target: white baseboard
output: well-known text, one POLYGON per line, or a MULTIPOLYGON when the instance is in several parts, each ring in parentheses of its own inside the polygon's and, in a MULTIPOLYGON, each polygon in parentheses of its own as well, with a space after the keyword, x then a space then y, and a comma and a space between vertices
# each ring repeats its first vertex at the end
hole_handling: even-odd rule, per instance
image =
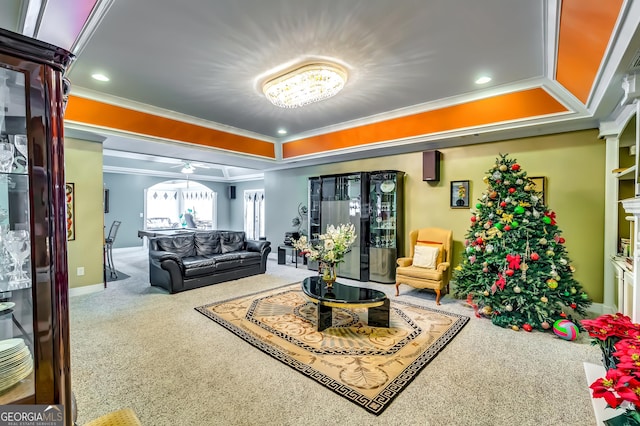
POLYGON ((69 296, 72 297, 89 294, 99 292, 104 290, 104 283, 98 283, 98 284, 69 288, 69 296))
POLYGON ((617 312, 618 312, 617 307, 613 306, 605 305, 601 303, 594 303, 586 310, 589 312, 593 313, 597 316, 605 314, 613 314, 617 312))

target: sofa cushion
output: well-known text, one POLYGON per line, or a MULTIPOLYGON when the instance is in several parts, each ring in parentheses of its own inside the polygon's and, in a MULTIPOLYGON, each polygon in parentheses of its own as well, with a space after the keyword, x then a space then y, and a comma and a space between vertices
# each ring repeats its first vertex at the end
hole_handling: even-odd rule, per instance
POLYGON ((248 265, 258 264, 261 262, 262 258, 261 254, 258 252, 254 252, 242 251, 240 252, 239 252, 241 264, 245 266, 248 265))
POLYGON ((244 250, 245 246, 245 232, 241 231, 230 231, 222 233, 221 243, 222 249, 222 253, 226 253, 244 250))
POLYGON ((193 232, 188 234, 163 237, 156 237, 155 242, 160 250, 172 252, 183 258, 195 255, 195 242, 193 232))
POLYGON ((215 257, 207 256, 203 256, 198 255, 194 256, 188 257, 182 259, 184 267, 184 277, 191 277, 210 274, 214 273, 216 269, 216 261, 215 257))
POLYGON ((195 237, 195 243, 196 255, 200 255, 204 256, 209 255, 218 254, 222 253, 221 238, 221 233, 218 231, 210 231, 208 232, 196 232, 195 237))
POLYGON ((241 261, 241 256, 239 252, 232 253, 228 253, 215 256, 216 264, 216 270, 218 271, 232 269, 238 267, 242 264, 241 261))

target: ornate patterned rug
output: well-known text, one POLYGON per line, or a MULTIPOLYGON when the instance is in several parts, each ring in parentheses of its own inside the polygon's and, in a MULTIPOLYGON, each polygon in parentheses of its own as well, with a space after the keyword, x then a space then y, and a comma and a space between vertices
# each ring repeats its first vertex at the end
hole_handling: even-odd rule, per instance
POLYGON ((380 415, 392 401, 443 348, 449 343, 468 321, 468 317, 411 304, 391 299, 390 328, 367 327, 367 310, 333 309, 333 327, 320 332, 316 332, 316 305, 307 300, 298 283, 275 289, 194 308, 252 345, 374 414, 380 415))

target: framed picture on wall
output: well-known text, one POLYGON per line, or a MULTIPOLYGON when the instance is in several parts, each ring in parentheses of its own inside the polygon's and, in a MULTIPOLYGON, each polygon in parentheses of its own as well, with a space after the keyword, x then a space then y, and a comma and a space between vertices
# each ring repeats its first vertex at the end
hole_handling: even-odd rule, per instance
POLYGON ((530 177, 530 179, 535 186, 534 187, 533 191, 540 192, 542 195, 540 201, 543 204, 547 203, 546 202, 546 190, 545 179, 544 175, 539 177, 530 177))
POLYGON ((452 181, 450 191, 450 208, 469 208, 469 180, 461 180, 459 181, 452 181))

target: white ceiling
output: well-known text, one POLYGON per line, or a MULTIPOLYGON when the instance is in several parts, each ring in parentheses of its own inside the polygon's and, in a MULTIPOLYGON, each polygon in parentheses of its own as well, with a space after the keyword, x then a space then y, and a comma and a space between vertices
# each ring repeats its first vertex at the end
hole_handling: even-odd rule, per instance
MULTIPOLYGON (((553 0, 309 0, 100 0, 79 42, 66 47, 78 55, 68 72, 73 94, 145 108, 169 116, 188 117, 216 128, 280 144, 287 141, 467 100, 545 84, 557 99, 579 112, 540 127, 529 125, 472 129, 466 134, 446 134, 402 145, 392 144, 321 155, 302 161, 267 160, 240 154, 100 130, 75 124, 67 127, 66 135, 103 141, 105 149, 105 170, 117 171, 148 170, 150 174, 176 173, 173 166, 187 159, 226 166, 196 171, 213 180, 238 180, 244 171, 232 166, 249 167, 247 179, 263 170, 470 143, 597 126, 598 121, 610 116, 622 98, 621 79, 639 46, 638 17, 628 18, 631 24, 616 33, 617 50, 612 48, 601 68, 598 84, 586 106, 553 81, 560 1, 553 0), (327 58, 341 63, 350 73, 345 90, 331 99, 297 109, 281 109, 270 104, 260 92, 260 78, 280 67, 309 58, 327 58), (110 83, 100 83, 90 76, 99 71, 111 77, 110 83), (482 88, 473 82, 484 73, 494 79, 482 88), (285 128, 289 133, 281 138, 276 130, 285 128)), ((0 26, 20 33, 27 1, 5 0, 0 8, 0 26)), ((69 0, 49 0, 49 7, 68 12, 69 0)), ((52 43, 60 32, 60 27, 47 34, 37 36, 52 43)), ((626 8, 633 15, 637 5, 626 8)))

